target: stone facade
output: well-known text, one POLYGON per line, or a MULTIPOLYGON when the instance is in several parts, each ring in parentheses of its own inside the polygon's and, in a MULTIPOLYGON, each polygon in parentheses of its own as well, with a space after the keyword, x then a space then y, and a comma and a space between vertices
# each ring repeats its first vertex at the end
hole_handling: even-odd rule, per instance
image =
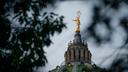
POLYGON ((91 63, 91 56, 92 56, 89 50, 88 51, 88 47, 87 43, 83 43, 85 42, 81 40, 81 36, 79 32, 76 32, 74 39, 71 43, 71 40, 68 44, 68 48, 64 55, 65 59, 65 62, 66 64, 74 62, 78 62, 91 63))

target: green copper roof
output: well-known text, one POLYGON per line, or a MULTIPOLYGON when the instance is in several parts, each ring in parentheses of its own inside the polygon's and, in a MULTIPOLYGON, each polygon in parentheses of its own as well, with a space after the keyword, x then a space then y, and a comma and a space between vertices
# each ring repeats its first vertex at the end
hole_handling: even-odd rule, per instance
POLYGON ((75 65, 70 64, 62 66, 63 67, 58 66, 54 69, 48 72, 103 72, 103 69, 99 67, 94 64, 93 65, 89 64, 79 63, 81 64, 76 64, 76 65, 76 69, 74 71, 73 69, 75 66, 75 65))

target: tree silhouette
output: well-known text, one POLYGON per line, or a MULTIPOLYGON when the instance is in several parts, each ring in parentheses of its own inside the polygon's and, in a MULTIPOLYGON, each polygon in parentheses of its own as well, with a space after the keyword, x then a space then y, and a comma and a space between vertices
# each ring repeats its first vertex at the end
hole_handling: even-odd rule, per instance
MULTIPOLYGON (((114 14, 113 16, 114 13, 119 13, 119 12, 123 7, 127 7, 128 5, 128 0, 97 0, 97 3, 99 4, 94 5, 93 12, 92 23, 91 21, 90 26, 86 27, 88 28, 83 31, 86 32, 86 35, 89 35, 85 37, 92 38, 93 38, 96 44, 99 46, 106 43, 112 43, 113 35, 115 33, 115 29, 119 28, 120 27, 125 34, 125 36, 121 39, 123 39, 123 43, 116 49, 120 50, 119 53, 115 56, 117 56, 115 60, 113 62, 112 66, 110 67, 110 71, 113 72, 122 72, 127 68, 123 68, 126 67, 128 64, 126 61, 124 61, 120 62, 120 60, 124 59, 128 61, 128 54, 126 53, 122 55, 120 52, 121 52, 122 49, 123 51, 123 49, 127 51, 128 45, 128 14, 126 14, 122 16, 119 17, 119 23, 117 28, 117 26, 113 26, 115 25, 111 22, 116 18, 114 18, 114 14), (104 29, 106 29, 105 35, 100 34, 97 32, 101 32, 104 29), (121 68, 121 71, 115 69, 120 68, 121 68), (119 56, 127 56, 125 57, 119 57, 119 56), (113 14, 112 14, 110 13, 113 11, 113 14), (125 65, 120 65, 120 64, 124 64, 125 65), (99 29, 101 30, 97 30, 97 28, 99 29), (118 60, 118 57, 120 58, 118 60), (120 67, 121 66, 123 67, 120 67)), ((120 36, 122 36, 121 34, 120 36)))
POLYGON ((47 60, 45 56, 45 53, 43 48, 46 46, 49 46, 52 42, 50 38, 50 37, 54 35, 55 32, 59 33, 63 30, 62 29, 66 27, 63 21, 64 16, 59 16, 56 14, 52 12, 45 12, 44 9, 48 6, 46 5, 51 4, 53 5, 55 1, 53 0, 13 0, 0 0, 0 72, 33 72, 33 68, 36 67, 43 66, 46 64, 47 60))

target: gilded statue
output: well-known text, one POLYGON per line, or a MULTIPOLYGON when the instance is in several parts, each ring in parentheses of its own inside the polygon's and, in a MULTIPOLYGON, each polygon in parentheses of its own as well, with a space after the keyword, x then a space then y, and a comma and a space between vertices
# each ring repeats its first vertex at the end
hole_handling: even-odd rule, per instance
POLYGON ((75 20, 72 21, 75 21, 77 26, 76 31, 76 32, 80 32, 80 13, 81 15, 80 11, 77 11, 77 16, 75 20))

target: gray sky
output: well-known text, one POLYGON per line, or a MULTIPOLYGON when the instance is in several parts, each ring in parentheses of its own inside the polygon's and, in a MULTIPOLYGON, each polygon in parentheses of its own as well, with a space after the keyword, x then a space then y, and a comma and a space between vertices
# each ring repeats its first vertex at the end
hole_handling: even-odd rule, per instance
MULTIPOLYGON (((79 9, 81 12, 81 30, 82 30, 88 26, 91 21, 92 13, 92 8, 94 4, 94 2, 75 1, 67 1, 63 2, 60 2, 56 3, 55 7, 56 6, 57 8, 56 9, 52 9, 52 8, 47 11, 55 11, 53 12, 60 14, 58 15, 63 15, 66 17, 64 18, 66 23, 67 23, 67 29, 64 29, 61 34, 55 34, 54 38, 53 36, 52 38, 53 44, 51 44, 51 46, 47 48, 45 48, 46 54, 48 61, 48 63, 45 68, 39 68, 39 72, 40 72, 45 69, 46 71, 47 72, 47 71, 52 69, 64 62, 64 54, 67 49, 68 43, 71 39, 72 41, 74 36, 76 26, 74 22, 71 20, 75 19, 76 15, 76 13, 79 9)), ((103 63, 102 62, 106 57, 111 55, 115 50, 116 47, 118 47, 119 43, 122 42, 121 36, 120 38, 118 35, 121 34, 123 35, 124 33, 117 30, 116 38, 118 38, 118 40, 114 38, 116 40, 112 40, 115 42, 120 41, 120 42, 113 44, 115 45, 108 44, 104 45, 99 48, 96 47, 94 43, 90 40, 87 41, 89 50, 91 51, 92 55, 92 61, 96 64, 102 67, 104 67, 108 66, 111 62, 112 58, 109 59, 103 63)), ((114 21, 113 23, 116 25, 117 23, 118 25, 117 19, 118 21, 118 16, 114 15, 117 17, 114 21)))

